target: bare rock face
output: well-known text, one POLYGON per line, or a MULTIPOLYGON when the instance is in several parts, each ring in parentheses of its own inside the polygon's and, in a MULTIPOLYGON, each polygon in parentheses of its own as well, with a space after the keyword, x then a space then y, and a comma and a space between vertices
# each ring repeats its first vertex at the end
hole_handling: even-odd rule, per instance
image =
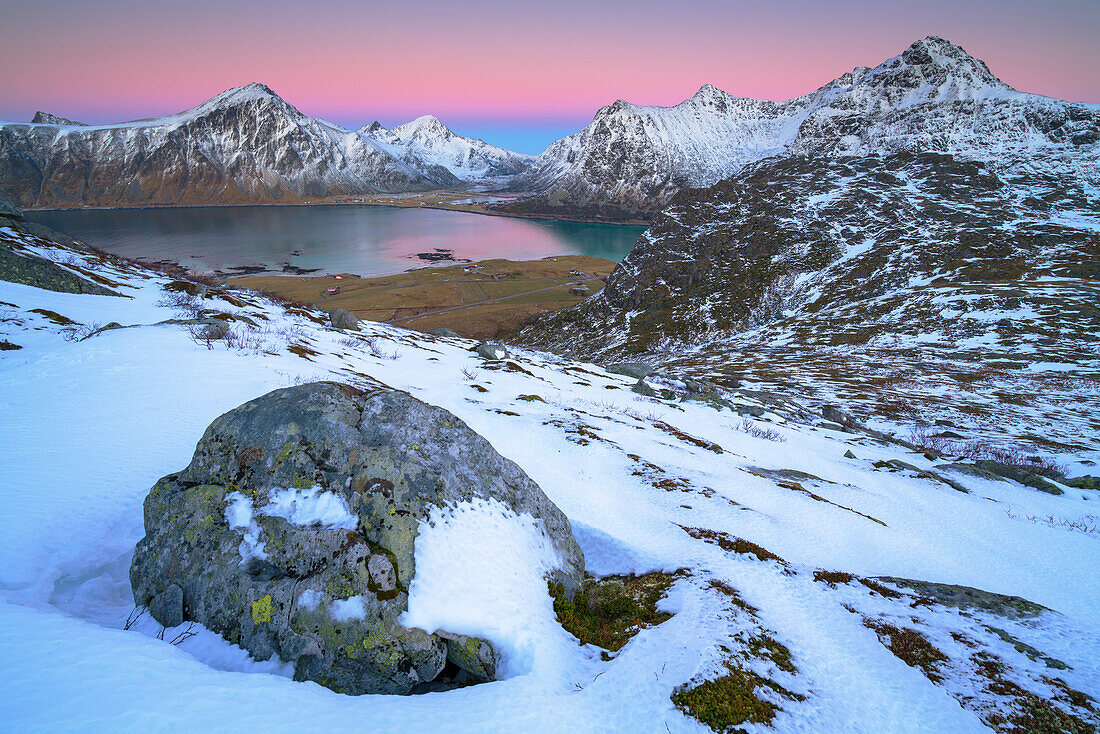
POLYGON ((350 312, 343 308, 336 308, 329 312, 330 323, 335 328, 341 329, 354 330, 358 328, 358 319, 350 312))
POLYGON ((559 553, 560 563, 549 578, 576 590, 583 579, 584 559, 564 515, 525 473, 449 412, 394 391, 364 393, 336 383, 315 383, 273 391, 220 417, 207 429, 188 468, 158 481, 145 500, 145 537, 137 544, 130 574, 135 600, 164 625, 196 620, 263 660, 275 656, 296 663, 296 676, 345 693, 406 693, 493 679, 498 657, 488 641, 442 631, 404 628, 397 619, 407 609, 409 585, 415 575, 414 548, 421 521, 434 509, 477 499, 493 499, 516 513, 533 516, 559 553))

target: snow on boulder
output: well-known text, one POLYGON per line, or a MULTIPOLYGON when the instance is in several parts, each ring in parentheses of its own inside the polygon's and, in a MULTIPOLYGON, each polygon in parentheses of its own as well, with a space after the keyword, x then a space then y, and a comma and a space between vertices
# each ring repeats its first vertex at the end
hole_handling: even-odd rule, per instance
POLYGON ((444 513, 473 505, 498 507, 503 514, 493 526, 510 537, 528 537, 540 548, 539 563, 492 578, 496 563, 486 558, 479 583, 497 598, 508 598, 510 586, 521 583, 525 594, 548 579, 574 591, 583 580, 584 559, 564 515, 516 464, 505 458, 453 414, 396 391, 362 392, 342 384, 320 382, 272 391, 217 418, 205 432, 187 469, 157 481, 144 502, 146 536, 137 545, 130 573, 135 600, 164 625, 196 621, 265 660, 275 656, 295 664, 295 676, 346 693, 410 693, 493 679, 515 643, 508 622, 487 617, 481 626, 455 619, 458 629, 439 629, 422 607, 409 619, 409 588, 453 589, 449 579, 429 577, 457 573, 435 550, 421 576, 417 576, 416 538, 444 513))

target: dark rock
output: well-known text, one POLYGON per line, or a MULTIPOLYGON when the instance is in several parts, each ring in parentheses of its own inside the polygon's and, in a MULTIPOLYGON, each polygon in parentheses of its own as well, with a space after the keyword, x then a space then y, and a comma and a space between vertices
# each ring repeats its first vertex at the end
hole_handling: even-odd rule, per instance
POLYGON ((426 333, 437 336, 455 338, 461 338, 461 335, 451 329, 445 327, 432 330, 426 333))
POLYGON ((1061 495, 1065 492, 1054 484, 1040 476, 1021 467, 1008 465, 991 460, 979 460, 975 462, 975 466, 980 469, 1002 477, 1016 481, 1024 485, 1052 495, 1061 495))
POLYGON ((183 591, 178 584, 173 583, 154 598, 149 605, 150 614, 165 627, 175 627, 180 625, 185 621, 184 612, 184 600, 183 591))
POLYGON ((824 405, 822 408, 822 417, 829 421, 839 424, 846 427, 852 427, 859 424, 850 414, 834 405, 824 405))
POLYGON ((847 450, 843 456, 846 458, 852 459, 856 459, 857 457, 851 450, 847 450))
POLYGON ((636 393, 649 397, 659 397, 660 393, 654 388, 647 384, 644 379, 640 379, 632 386, 631 390, 636 393))
POLYGON ((643 379, 653 373, 654 369, 651 365, 640 362, 623 362, 619 363, 613 363, 606 366, 606 371, 611 373, 623 375, 637 379, 643 379))
POLYGON ((483 342, 478 344, 475 348, 476 353, 481 357, 488 360, 501 360, 506 359, 509 355, 509 351, 504 345, 487 343, 483 342))
POLYGON ((120 296, 120 294, 65 269, 50 260, 27 254, 17 253, 5 245, 2 234, 0 234, 0 280, 27 285, 57 292, 96 295, 120 296))
POLYGON ((329 311, 330 324, 335 328, 339 329, 354 330, 358 329, 358 319, 346 309, 342 308, 337 308, 329 311))
POLYGON ((1034 618, 1052 610, 1018 596, 1007 596, 970 587, 893 577, 877 577, 877 580, 891 583, 901 587, 907 588, 944 606, 954 607, 963 610, 976 610, 1011 618, 1034 618))

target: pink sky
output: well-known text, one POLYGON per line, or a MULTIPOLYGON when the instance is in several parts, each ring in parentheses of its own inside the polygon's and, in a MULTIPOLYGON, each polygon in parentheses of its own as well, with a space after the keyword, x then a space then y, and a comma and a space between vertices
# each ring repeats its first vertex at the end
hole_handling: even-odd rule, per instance
POLYGON ((942 35, 987 61, 993 72, 1019 89, 1077 101, 1100 101, 1100 2, 937 0, 894 4, 864 0, 778 0, 769 4, 707 0, 523 3, 514 1, 377 3, 324 0, 313 2, 218 0, 167 3, 109 0, 83 3, 41 0, 5 9, 5 41, 0 50, 0 119, 26 120, 38 109, 95 123, 164 114, 188 108, 231 86, 262 80, 303 112, 351 126, 376 119, 390 125, 430 111, 446 121, 492 121, 498 126, 534 124, 583 125, 599 107, 620 97, 639 104, 675 104, 708 82, 734 94, 782 100, 811 90, 857 65, 876 65, 926 34, 942 35))

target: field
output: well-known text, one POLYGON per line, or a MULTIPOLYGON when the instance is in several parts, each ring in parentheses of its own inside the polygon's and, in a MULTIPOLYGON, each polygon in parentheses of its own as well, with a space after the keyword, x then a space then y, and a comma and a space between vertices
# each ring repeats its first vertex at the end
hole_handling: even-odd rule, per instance
POLYGON ((229 284, 266 292, 329 309, 343 307, 360 318, 425 331, 445 327, 467 337, 484 339, 513 328, 531 315, 565 308, 600 290, 615 264, 611 260, 579 255, 569 255, 531 261, 489 260, 474 264, 475 270, 467 273, 468 264, 425 268, 395 275, 366 278, 348 274, 315 277, 251 276, 232 279, 229 284), (586 294, 573 292, 584 287, 586 294), (339 287, 339 293, 326 292, 339 287))

